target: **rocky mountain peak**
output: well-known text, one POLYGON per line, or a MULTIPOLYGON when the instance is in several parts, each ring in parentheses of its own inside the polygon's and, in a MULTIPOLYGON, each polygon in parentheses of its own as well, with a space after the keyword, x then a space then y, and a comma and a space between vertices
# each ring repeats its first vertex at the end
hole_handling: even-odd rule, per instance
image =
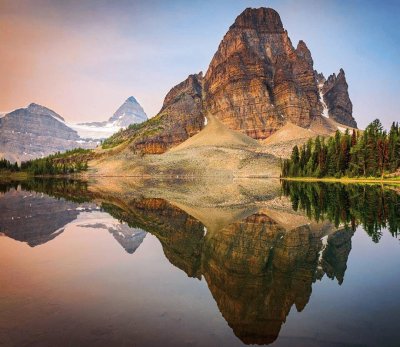
POLYGON ((252 8, 247 8, 237 17, 234 23, 230 28, 230 30, 235 29, 255 29, 260 32, 277 33, 283 33, 284 29, 279 14, 274 10, 270 8, 260 8, 256 9, 252 8))
POLYGON ((352 115, 352 103, 349 96, 348 89, 348 85, 346 79, 344 70, 341 68, 337 76, 334 72, 323 84, 322 89, 323 98, 329 110, 329 117, 341 124, 352 127, 357 128, 357 124, 355 120, 352 115))
POLYGON ((306 44, 303 40, 300 40, 297 46, 296 51, 297 55, 302 58, 309 63, 310 66, 313 66, 313 61, 311 53, 306 44))
POLYGON ((140 123, 147 120, 148 118, 142 107, 138 102, 134 96, 130 96, 117 110, 109 120, 108 122, 113 124, 114 126, 125 127, 135 123, 140 123))
POLYGON ((211 62, 208 70, 204 78, 204 105, 210 113, 231 129, 240 131, 253 138, 262 140, 268 137, 283 126, 288 121, 303 127, 309 127, 312 120, 321 114, 318 90, 314 74, 313 62, 310 51, 304 41, 300 41, 295 50, 277 12, 268 8, 259 9, 246 9, 236 20, 222 40, 211 62))

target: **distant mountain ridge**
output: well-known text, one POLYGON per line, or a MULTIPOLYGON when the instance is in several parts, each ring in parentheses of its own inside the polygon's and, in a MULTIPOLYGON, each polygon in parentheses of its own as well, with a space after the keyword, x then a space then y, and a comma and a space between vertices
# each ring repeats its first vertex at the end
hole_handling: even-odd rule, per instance
POLYGON ((94 148, 100 144, 100 140, 110 136, 122 128, 124 128, 134 123, 139 123, 147 119, 147 117, 143 109, 134 97, 129 97, 118 109, 108 121, 83 124, 74 124, 66 122, 64 118, 52 110, 44 106, 34 103, 32 103, 25 108, 20 108, 13 111, 0 114, 0 158, 4 158, 12 162, 20 162, 46 156, 57 152, 61 152, 79 147, 87 149, 94 148))

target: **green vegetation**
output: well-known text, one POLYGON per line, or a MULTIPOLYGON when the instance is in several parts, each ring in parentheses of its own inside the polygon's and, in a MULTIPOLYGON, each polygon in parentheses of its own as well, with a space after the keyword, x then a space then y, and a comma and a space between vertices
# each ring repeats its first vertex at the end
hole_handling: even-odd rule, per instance
POLYGON ((355 177, 384 177, 389 174, 394 173, 400 168, 400 131, 398 123, 393 123, 389 132, 384 131, 382 126, 379 120, 375 120, 362 132, 353 130, 351 135, 348 130, 343 134, 337 130, 336 135, 327 139, 318 137, 314 140, 310 139, 306 144, 300 147, 294 146, 291 157, 292 158, 282 161, 282 177, 331 177, 340 178, 344 176, 352 178, 355 177))
POLYGON ((112 148, 122 143, 127 139, 124 135, 127 133, 135 132, 141 130, 148 121, 145 122, 137 124, 133 124, 129 125, 126 129, 121 129, 117 132, 102 142, 102 147, 103 149, 107 149, 112 148))
POLYGON ((332 222, 338 227, 342 224, 354 230, 358 225, 362 225, 365 230, 374 242, 378 242, 382 235, 381 228, 387 228, 394 237, 398 237, 400 232, 400 193, 393 189, 386 188, 381 185, 363 185, 357 184, 345 185, 338 183, 315 182, 311 183, 307 182, 288 181, 282 180, 282 186, 284 195, 289 196, 294 210, 303 210, 307 215, 310 218, 320 221, 328 220, 332 222))
POLYGON ((161 122, 161 115, 152 118, 142 123, 129 125, 126 129, 122 129, 108 138, 102 142, 102 149, 109 149, 115 147, 119 145, 127 140, 130 140, 140 135, 146 137, 156 134, 159 130, 163 129, 159 126, 161 122))
POLYGON ((80 172, 88 169, 88 165, 87 163, 91 150, 78 148, 76 149, 70 150, 63 153, 59 153, 42 158, 36 159, 21 163, 21 170, 29 173, 33 175, 62 175, 80 172))

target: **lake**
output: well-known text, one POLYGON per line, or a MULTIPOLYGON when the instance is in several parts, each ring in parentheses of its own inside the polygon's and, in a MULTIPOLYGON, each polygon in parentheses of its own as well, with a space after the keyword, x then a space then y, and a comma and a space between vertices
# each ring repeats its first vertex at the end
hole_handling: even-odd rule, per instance
POLYGON ((0 346, 238 346, 251 344, 281 346, 398 346, 400 339, 399 319, 400 313, 400 187, 392 186, 326 183, 282 182, 278 180, 246 179, 205 181, 149 180, 145 181, 105 178, 96 181, 50 180, 8 181, 0 184, 0 346))

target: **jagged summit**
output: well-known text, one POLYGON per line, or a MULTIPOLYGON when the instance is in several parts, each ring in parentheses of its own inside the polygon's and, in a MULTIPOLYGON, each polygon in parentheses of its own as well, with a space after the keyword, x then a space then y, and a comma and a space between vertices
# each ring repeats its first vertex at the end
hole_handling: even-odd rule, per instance
POLYGON ((243 11, 236 19, 234 23, 230 28, 230 30, 235 29, 255 29, 260 32, 277 33, 282 33, 285 31, 281 20, 279 15, 276 11, 271 8, 265 8, 248 8, 243 11))
POLYGON ((326 104, 329 110, 329 117, 341 124, 349 126, 357 129, 357 124, 352 114, 353 106, 349 96, 348 90, 348 86, 344 70, 341 68, 336 76, 335 72, 327 78, 323 85, 321 89, 323 96, 323 100, 326 104))

